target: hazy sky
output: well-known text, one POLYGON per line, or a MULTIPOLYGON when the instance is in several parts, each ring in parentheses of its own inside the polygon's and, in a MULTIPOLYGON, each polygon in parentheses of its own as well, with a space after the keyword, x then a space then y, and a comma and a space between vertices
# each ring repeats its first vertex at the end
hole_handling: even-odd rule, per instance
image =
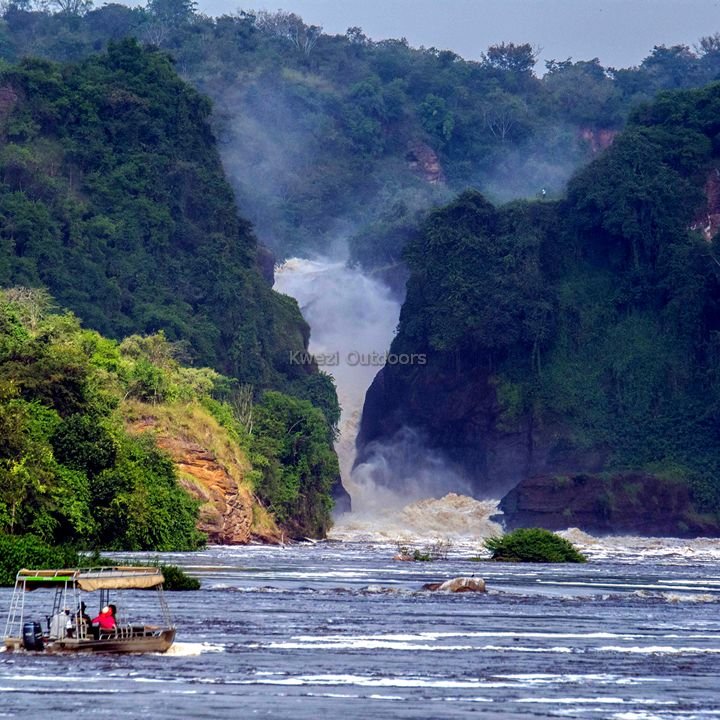
POLYGON ((591 59, 597 56, 605 66, 624 67, 637 64, 657 45, 695 44, 700 37, 720 32, 720 0, 269 0, 198 0, 198 9, 206 14, 215 15, 250 9, 285 10, 297 13, 308 23, 322 25, 327 34, 344 33, 349 26, 359 26, 374 40, 405 37, 411 45, 451 49, 467 59, 477 59, 488 46, 501 41, 526 42, 542 48, 542 59, 591 59))

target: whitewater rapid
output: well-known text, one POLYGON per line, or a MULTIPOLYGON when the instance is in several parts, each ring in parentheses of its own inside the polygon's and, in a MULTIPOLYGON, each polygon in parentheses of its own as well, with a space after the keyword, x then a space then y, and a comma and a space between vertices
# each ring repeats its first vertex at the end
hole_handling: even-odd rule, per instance
MULTIPOLYGON (((69 718, 100 713, 116 718, 161 717, 290 717, 301 720, 340 716, 345 720, 385 717, 406 719, 479 717, 487 719, 561 717, 607 720, 717 719, 720 666, 720 540, 600 539, 569 530, 596 553, 586 564, 534 564, 477 562, 479 540, 465 548, 459 539, 445 558, 432 562, 398 562, 393 542, 332 542, 278 546, 225 546, 185 553, 123 553, 118 556, 134 563, 152 559, 181 565, 203 582, 200 591, 166 594, 179 632, 173 652, 162 655, 64 657, 0 652, 0 683, 4 716, 69 718), (421 590, 424 584, 475 573, 487 582, 487 593, 440 593, 421 590)), ((447 508, 484 510, 459 497, 417 503, 405 514, 441 517, 447 508)), ((142 619, 157 601, 144 591, 128 591, 121 604, 128 618, 142 619)), ((28 616, 43 619, 46 609, 41 591, 26 598, 28 616)), ((12 590, 0 587, 0 607, 7 607, 12 590)), ((421 534, 433 529, 427 516, 418 526, 421 534)))

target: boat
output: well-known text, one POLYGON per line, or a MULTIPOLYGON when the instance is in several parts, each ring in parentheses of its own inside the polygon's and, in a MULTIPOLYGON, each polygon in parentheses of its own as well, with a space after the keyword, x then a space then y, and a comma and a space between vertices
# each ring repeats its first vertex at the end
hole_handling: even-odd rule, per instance
MULTIPOLYGON (((5 631, 5 648, 9 651, 20 650, 49 653, 71 653, 84 652, 127 653, 166 652, 174 641, 176 631, 163 591, 164 576, 159 568, 129 566, 41 570, 21 569, 17 574, 5 631), (125 590, 156 590, 162 622, 156 625, 124 621, 125 610, 116 614, 116 606, 110 602, 112 592, 122 598, 125 590), (52 610, 39 620, 31 616, 37 610, 37 604, 26 601, 27 594, 37 590, 51 590, 52 602, 43 607, 52 610), (99 600, 100 614, 112 612, 114 627, 108 628, 91 621, 85 610, 92 598, 99 600)), ((118 600, 121 608, 128 606, 118 600)))

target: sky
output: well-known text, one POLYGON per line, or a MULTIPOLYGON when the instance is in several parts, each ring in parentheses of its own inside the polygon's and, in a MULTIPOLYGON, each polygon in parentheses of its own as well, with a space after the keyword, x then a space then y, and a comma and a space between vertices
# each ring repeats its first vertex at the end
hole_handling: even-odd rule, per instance
POLYGON ((359 26, 373 40, 405 37, 411 45, 449 49, 467 59, 477 59, 488 46, 501 42, 529 43, 541 49, 540 59, 563 59, 586 60, 598 57, 604 66, 627 67, 639 64, 657 45, 695 44, 701 37, 720 32, 720 0, 269 0, 198 0, 198 10, 209 15, 231 14, 241 9, 284 10, 298 14, 309 24, 321 25, 328 34, 343 34, 349 26, 359 26))

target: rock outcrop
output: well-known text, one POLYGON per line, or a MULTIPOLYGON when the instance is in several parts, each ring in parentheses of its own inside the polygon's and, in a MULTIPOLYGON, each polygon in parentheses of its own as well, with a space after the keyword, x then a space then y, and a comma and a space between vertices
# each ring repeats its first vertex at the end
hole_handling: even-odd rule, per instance
POLYGON ((408 143, 408 149, 406 157, 409 167, 429 183, 434 185, 445 181, 445 177, 444 172, 438 156, 432 148, 424 142, 418 141, 412 141, 408 143))
POLYGON ((597 154, 606 149, 611 145, 618 134, 618 130, 608 129, 586 128, 580 128, 579 134, 582 140, 586 142, 593 154, 597 154))
POLYGON ((158 437, 158 445, 170 455, 176 464, 180 483, 187 492, 202 502, 198 528, 207 534, 209 542, 213 544, 247 544, 251 539, 252 510, 253 498, 247 491, 238 487, 238 483, 207 449, 196 443, 184 439, 167 437, 158 437))
POLYGON ((715 168, 708 173, 704 189, 704 193, 706 201, 705 205, 696 216, 691 226, 691 230, 696 230, 701 232, 706 241, 710 242, 715 236, 720 228, 720 169, 715 168))
POLYGON ((201 502, 198 529, 207 534, 209 543, 229 545, 246 544, 252 541, 280 543, 281 535, 273 522, 244 483, 241 474, 242 470, 235 461, 231 464, 223 462, 214 451, 191 432, 176 432, 163 419, 149 414, 144 414, 129 425, 133 432, 154 432, 159 446, 171 457, 177 467, 179 483, 193 497, 201 502), (265 522, 258 522, 258 515, 264 516, 265 522))
MULTIPOLYGON (((378 373, 367 393, 359 432, 357 464, 371 460, 376 449, 375 440, 390 446, 408 427, 416 429, 422 440, 420 444, 430 451, 437 450, 447 462, 445 467, 468 482, 468 491, 477 497, 499 497, 523 479, 536 474, 554 474, 578 467, 593 472, 603 469, 605 454, 601 448, 580 448, 569 441, 569 434, 560 422, 536 427, 530 414, 521 415, 510 422, 499 399, 495 377, 471 358, 458 355, 453 357, 431 356, 421 369, 411 374, 386 367, 378 373)), ((381 485, 386 480, 395 487, 398 478, 406 475, 404 468, 390 467, 383 477, 372 477, 381 485)), ((384 458, 385 462, 406 461, 406 452, 398 452, 384 458)))
POLYGON ((426 590, 444 592, 462 593, 469 592, 486 592, 486 585, 484 579, 473 577, 457 577, 441 583, 429 583, 424 585, 422 589, 426 590))
POLYGON ((720 536, 720 525, 715 517, 699 515, 694 506, 686 483, 663 479, 644 473, 620 473, 612 475, 581 474, 554 476, 546 475, 532 477, 522 481, 502 498, 500 508, 504 514, 502 518, 507 530, 526 527, 541 527, 550 530, 559 530, 576 527, 586 532, 605 534, 612 533, 675 537, 720 536))
POLYGON ((276 262, 276 258, 274 254, 266 245, 258 244, 256 252, 256 266, 259 272, 268 285, 272 288, 275 280, 274 270, 276 262))

